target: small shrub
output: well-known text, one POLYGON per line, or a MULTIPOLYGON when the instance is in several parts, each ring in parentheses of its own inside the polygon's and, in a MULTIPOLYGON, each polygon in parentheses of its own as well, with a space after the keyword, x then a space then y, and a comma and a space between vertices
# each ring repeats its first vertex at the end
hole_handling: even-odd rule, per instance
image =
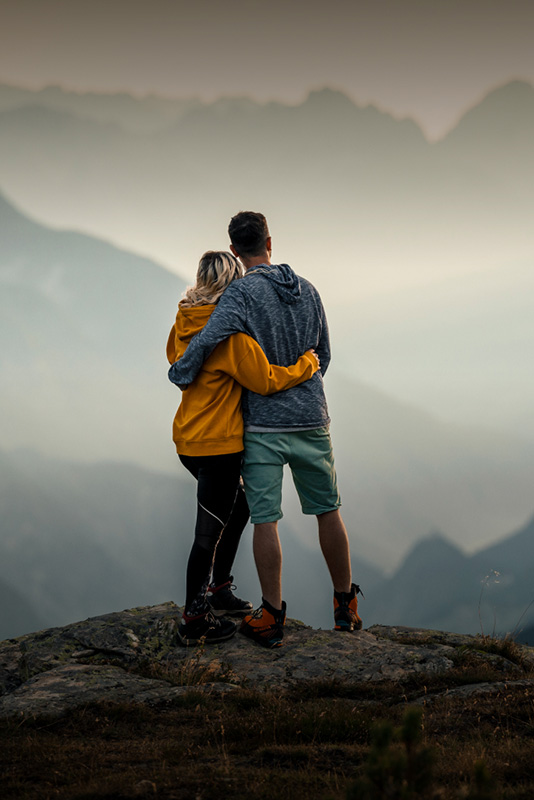
MULTIPOLYGON (((437 800, 443 796, 444 788, 436 784, 434 769, 436 762, 435 750, 423 745, 422 726, 422 711, 418 708, 411 708, 406 711, 400 727, 395 728, 390 721, 383 721, 377 724, 372 731, 371 746, 367 761, 364 765, 362 777, 350 786, 347 791, 347 800, 437 800)), ((474 764, 471 786, 468 790, 463 789, 455 796, 464 800, 497 800, 495 781, 490 774, 484 761, 480 760, 474 764)))
POLYGON ((525 654, 523 648, 511 638, 507 637, 501 638, 486 636, 476 638, 477 648, 486 652, 499 655, 513 663, 523 667, 525 662, 525 654))
POLYGON ((495 783, 488 770, 484 760, 475 762, 473 774, 473 784, 471 789, 467 795, 466 800, 494 800, 495 796, 495 783))
POLYGON ((364 775, 347 791, 347 800, 381 800, 386 797, 395 800, 409 800, 413 798, 429 798, 433 796, 432 789, 433 780, 432 769, 435 760, 433 750, 422 745, 422 711, 417 708, 410 708, 406 713, 400 727, 396 728, 388 721, 380 723, 373 730, 371 748, 367 762, 364 767, 364 775))

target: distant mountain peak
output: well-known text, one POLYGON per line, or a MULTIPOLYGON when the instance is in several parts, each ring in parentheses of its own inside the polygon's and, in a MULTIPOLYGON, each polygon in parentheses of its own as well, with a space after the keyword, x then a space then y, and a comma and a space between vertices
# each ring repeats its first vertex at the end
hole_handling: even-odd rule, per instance
POLYGON ((530 101, 534 100, 534 85, 527 81, 517 79, 501 85, 493 89, 485 96, 484 100, 492 98, 504 98, 508 100, 512 98, 516 101, 530 101))
POLYGON ((342 91, 326 86, 319 89, 312 90, 302 105, 315 108, 327 109, 329 113, 334 113, 338 114, 346 112, 353 114, 358 113, 367 113, 372 112, 382 117, 386 117, 398 122, 390 112, 381 109, 372 103, 361 104, 354 101, 349 95, 342 91))
POLYGON ((497 113, 508 120, 509 124, 518 125, 525 115, 534 116, 534 85, 526 81, 514 80, 490 91, 466 116, 473 115, 480 117, 488 113, 493 115, 497 113))
POLYGON ((326 86, 310 91, 305 102, 323 102, 342 104, 344 105, 357 106, 346 93, 340 90, 337 90, 327 86, 326 86))
POLYGON ((414 544, 412 548, 408 553, 399 571, 400 572, 408 568, 412 571, 415 567, 416 572, 440 564, 450 563, 450 561, 463 561, 465 556, 461 549, 442 533, 438 531, 434 531, 414 544))
POLYGON ((534 130, 534 85, 526 81, 520 80, 514 80, 490 90, 481 101, 477 103, 460 118, 457 124, 442 141, 447 142, 454 142, 475 137, 486 144, 490 143, 494 140, 499 143, 503 136, 509 141, 510 131, 520 136, 526 135, 526 141, 531 141, 534 130))

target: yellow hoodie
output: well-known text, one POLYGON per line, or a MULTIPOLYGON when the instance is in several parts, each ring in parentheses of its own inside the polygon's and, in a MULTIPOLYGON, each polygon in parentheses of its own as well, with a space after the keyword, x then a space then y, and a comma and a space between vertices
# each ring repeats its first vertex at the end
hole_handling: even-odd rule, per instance
MULTIPOLYGON (((237 333, 220 343, 205 362, 197 377, 182 394, 182 400, 173 422, 173 438, 178 454, 193 456, 214 455, 238 452, 243 449, 243 420, 241 410, 242 386, 263 396, 290 388, 310 378, 318 370, 318 361, 310 351, 301 356, 295 366, 283 367, 270 364, 260 346, 253 338, 242 333, 237 333)), ((205 325, 216 306, 212 304, 179 309, 175 323, 170 333, 167 346, 167 358, 171 364, 183 356, 189 342, 205 325)))

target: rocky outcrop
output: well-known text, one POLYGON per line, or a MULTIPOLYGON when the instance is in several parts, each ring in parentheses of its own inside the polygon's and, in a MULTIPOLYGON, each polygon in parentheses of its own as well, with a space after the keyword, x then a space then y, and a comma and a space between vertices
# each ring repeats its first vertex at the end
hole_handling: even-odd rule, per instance
POLYGON ((525 679, 525 669, 534 670, 534 653, 528 648, 522 648, 522 667, 500 655, 479 650, 477 637, 408 628, 377 626, 352 634, 343 634, 330 630, 315 630, 295 620, 288 620, 283 647, 272 651, 265 650, 239 635, 221 645, 189 648, 176 644, 176 629, 181 616, 180 609, 172 603, 132 609, 93 618, 63 627, 43 631, 0 643, 0 716, 61 714, 68 709, 99 701, 144 703, 164 706, 194 686, 197 691, 234 691, 240 687, 286 688, 299 681, 332 679, 354 683, 365 682, 403 681, 416 674, 427 675, 446 673, 455 667, 459 654, 467 648, 475 658, 487 663, 502 676, 501 682, 525 679))

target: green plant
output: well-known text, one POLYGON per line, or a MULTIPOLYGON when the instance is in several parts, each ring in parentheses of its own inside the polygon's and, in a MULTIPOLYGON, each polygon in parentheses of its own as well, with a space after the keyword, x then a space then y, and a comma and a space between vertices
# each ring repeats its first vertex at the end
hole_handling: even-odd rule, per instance
MULTIPOLYGON (((482 614, 481 609, 483 596, 486 589, 490 584, 500 584, 500 572, 492 569, 481 581, 481 588, 478 605, 478 614, 481 632, 483 637, 485 636, 482 618, 482 614)), ((529 610, 534 604, 534 597, 526 606, 518 619, 513 631, 504 638, 510 640, 514 640, 518 632, 521 622, 529 610)), ((490 638, 495 639, 496 623, 496 609, 493 607, 493 630, 490 638)))
POLYGON ((389 722, 385 721, 376 725, 373 731, 369 756, 364 768, 364 775, 351 786, 347 793, 347 800, 382 800, 386 798, 393 800, 406 800, 431 797, 431 793, 433 781, 432 770, 435 758, 432 750, 422 744, 422 711, 417 708, 410 708, 405 714, 400 727, 396 728, 389 722))
MULTIPOLYGON (((363 775, 347 789, 347 800, 432 800, 443 797, 443 786, 437 785, 434 773, 434 767, 437 761, 435 751, 423 744, 422 710, 413 706, 407 710, 400 726, 395 728, 391 722, 383 721, 374 726, 371 737, 371 746, 367 760, 363 767, 363 775)), ((453 796, 467 800, 493 800, 497 797, 495 782, 483 760, 479 760, 474 764, 470 790, 463 789, 453 796)))
MULTIPOLYGON (((492 570, 482 579, 481 584, 482 584, 478 604, 478 615, 482 636, 485 635, 483 626, 481 608, 483 596, 486 589, 490 583, 499 584, 500 573, 495 570, 492 570)), ((495 608, 493 608, 493 627, 492 636, 495 636, 496 620, 496 615, 495 608)))
POLYGON ((502 638, 486 636, 476 638, 476 649, 501 656, 511 662, 520 666, 524 666, 525 658, 525 654, 523 648, 512 639, 509 635, 502 638))
POLYGON ((527 613, 534 603, 534 597, 526 607, 519 618, 510 636, 512 639, 520 632, 519 627, 521 622, 527 613))
POLYGON ((495 797, 495 786, 494 781, 491 776, 484 761, 480 760, 475 763, 473 775, 473 785, 465 800, 493 800, 495 797))

